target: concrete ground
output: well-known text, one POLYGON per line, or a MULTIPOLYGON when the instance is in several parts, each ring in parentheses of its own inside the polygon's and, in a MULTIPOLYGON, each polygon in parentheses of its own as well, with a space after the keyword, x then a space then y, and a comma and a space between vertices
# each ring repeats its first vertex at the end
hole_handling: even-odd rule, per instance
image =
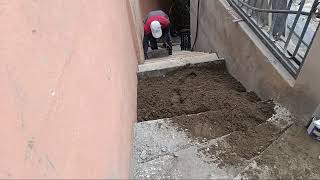
POLYGON ((204 140, 201 141, 187 137, 186 131, 177 130, 179 129, 170 123, 170 119, 166 119, 137 123, 135 127, 135 140, 132 165, 132 177, 136 179, 233 179, 254 179, 258 178, 265 179, 276 178, 291 179, 302 178, 315 179, 320 177, 320 166, 319 162, 320 148, 320 144, 307 136, 305 127, 299 126, 293 123, 289 112, 284 108, 278 106, 276 109, 277 114, 270 118, 267 123, 271 123, 286 131, 275 141, 259 155, 249 160, 239 158, 234 160, 239 163, 231 164, 225 164, 219 157, 226 150, 231 146, 225 140, 228 135, 208 141, 204 140), (219 146, 219 150, 209 156, 203 152, 219 146))

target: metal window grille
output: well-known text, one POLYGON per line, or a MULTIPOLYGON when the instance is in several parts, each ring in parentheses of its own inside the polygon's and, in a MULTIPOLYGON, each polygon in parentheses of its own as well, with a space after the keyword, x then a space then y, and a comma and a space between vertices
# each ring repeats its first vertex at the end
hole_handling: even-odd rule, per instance
POLYGON ((306 58, 311 46, 316 33, 319 27, 319 16, 317 8, 319 4, 318 0, 227 0, 231 6, 243 19, 280 61, 283 65, 293 77, 297 78, 306 58))

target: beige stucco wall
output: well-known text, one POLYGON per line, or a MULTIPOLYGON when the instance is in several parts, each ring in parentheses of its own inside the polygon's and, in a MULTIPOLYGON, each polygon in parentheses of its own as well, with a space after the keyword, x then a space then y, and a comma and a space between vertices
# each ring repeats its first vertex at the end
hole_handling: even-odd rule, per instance
POLYGON ((308 96, 312 98, 312 101, 315 107, 317 107, 315 110, 315 114, 319 116, 320 116, 320 63, 320 33, 318 32, 313 42, 312 46, 306 59, 302 69, 298 78, 296 82, 295 87, 300 89, 301 88, 305 90, 307 92, 308 96))
MULTIPOLYGON (((320 67, 319 57, 320 37, 319 32, 315 40, 314 44, 297 81, 287 72, 279 62, 252 31, 244 21, 232 21, 240 18, 232 9, 225 0, 218 0, 214 1, 208 0, 201 0, 200 3, 198 37, 195 46, 195 51, 217 52, 219 56, 226 59, 228 69, 231 74, 237 79, 250 91, 255 91, 262 99, 273 99, 289 108, 292 112, 305 122, 312 116, 320 102, 319 93, 316 93, 320 90, 318 74, 320 67)), ((198 0, 191 0, 191 19, 192 41, 195 42, 196 32, 196 24, 197 6, 198 0)))
POLYGON ((1 0, 0 5, 0 39, 0 112, 1 116, 0 137, 2 144, 0 151, 0 178, 128 178, 128 173, 132 136, 132 126, 136 119, 136 91, 137 81, 136 77, 137 59, 132 34, 131 36, 127 1, 123 0, 12 0, 1 0))

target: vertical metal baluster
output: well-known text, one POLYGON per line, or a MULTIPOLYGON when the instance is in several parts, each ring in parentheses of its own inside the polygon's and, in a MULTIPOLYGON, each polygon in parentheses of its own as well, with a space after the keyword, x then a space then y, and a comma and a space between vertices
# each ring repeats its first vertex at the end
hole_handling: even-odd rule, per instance
MULTIPOLYGON (((312 15, 309 15, 306 22, 305 23, 304 28, 302 32, 300 38, 299 36, 299 40, 297 44, 294 52, 292 56, 295 57, 297 54, 300 48, 300 46, 303 40, 309 26, 310 22, 312 18, 312 15)), ((312 7, 314 7, 314 6, 316 3, 316 1, 314 2, 312 7)))
MULTIPOLYGON (((314 27, 314 23, 311 23, 312 17, 309 13, 303 11, 305 5, 307 1, 305 0, 300 0, 299 5, 295 6, 296 0, 227 0, 232 6, 242 17, 267 46, 275 55, 292 76, 296 78, 306 58, 311 46, 315 34, 310 34, 310 38, 312 38, 310 45, 308 45, 309 41, 304 42, 305 37, 309 31, 310 26, 314 27), (301 16, 307 16, 304 26, 300 20, 301 16), (299 26, 297 25, 302 25, 302 32, 297 35, 296 31, 299 26), (250 7, 250 6, 261 9, 270 10, 270 12, 260 11, 250 7), (288 13, 273 11, 271 10, 288 10, 288 13), (290 20, 292 24, 287 24, 288 16, 290 15, 290 20), (268 25, 267 30, 268 35, 265 32, 265 25, 268 25), (293 44, 295 49, 291 49, 292 42, 293 44), (281 43, 275 42, 281 39, 281 43), (289 46, 291 51, 289 53, 288 51, 289 46), (304 54, 299 53, 303 51, 304 54), (294 16, 289 14, 295 14, 294 16), (289 26, 290 30, 287 30, 289 26)), ((314 5, 320 0, 313 0, 314 5)), ((320 22, 316 30, 320 29, 320 22)), ((312 31, 311 33, 316 33, 312 31)))
POLYGON ((305 1, 307 0, 302 0, 300 4, 300 6, 298 10, 298 14, 297 14, 293 23, 290 31, 286 42, 284 48, 283 53, 285 54, 287 53, 287 49, 290 42, 293 34, 295 30, 295 26, 296 27, 302 11, 305 4, 305 1))
MULTIPOLYGON (((261 14, 263 13, 259 12, 258 11, 257 18, 257 24, 260 28, 261 26, 259 24, 261 20, 260 17, 261 19, 261 14)), ((258 7, 261 8, 263 8, 263 4, 264 0, 260 0, 260 3, 258 7)))
MULTIPOLYGON (((248 15, 250 18, 253 14, 253 10, 250 10, 251 14, 250 14, 248 10, 248 15)), ((251 5, 252 5, 252 1, 254 0, 248 0, 248 4, 251 5)))

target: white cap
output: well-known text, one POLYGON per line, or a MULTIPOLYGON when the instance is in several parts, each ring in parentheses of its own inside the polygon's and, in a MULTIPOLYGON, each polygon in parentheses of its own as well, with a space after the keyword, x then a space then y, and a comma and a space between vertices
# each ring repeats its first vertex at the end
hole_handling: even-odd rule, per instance
POLYGON ((160 38, 162 36, 162 32, 161 25, 159 22, 160 21, 154 21, 150 24, 152 25, 150 26, 152 34, 154 38, 160 38))

